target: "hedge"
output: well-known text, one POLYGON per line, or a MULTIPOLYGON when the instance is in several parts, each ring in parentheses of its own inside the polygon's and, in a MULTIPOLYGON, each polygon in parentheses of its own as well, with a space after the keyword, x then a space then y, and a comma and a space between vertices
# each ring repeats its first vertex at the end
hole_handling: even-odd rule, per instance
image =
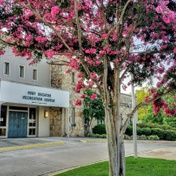
POLYGON ((94 134, 106 134, 105 124, 100 124, 96 126, 92 129, 94 134))
MULTIPOLYGON (((176 141, 176 131, 172 130, 166 130, 159 128, 152 128, 146 127, 142 128, 138 126, 137 127, 137 135, 139 136, 144 135, 148 137, 149 136, 158 136, 160 140, 176 141)), ((105 124, 100 124, 96 126, 93 129, 93 133, 96 134, 106 134, 105 124)), ((132 136, 133 134, 133 130, 132 126, 128 126, 125 134, 128 136, 132 136)))

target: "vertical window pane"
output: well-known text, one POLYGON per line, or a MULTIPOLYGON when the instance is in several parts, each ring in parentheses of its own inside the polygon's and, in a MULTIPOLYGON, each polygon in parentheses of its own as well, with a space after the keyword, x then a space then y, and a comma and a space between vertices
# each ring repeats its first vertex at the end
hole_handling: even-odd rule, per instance
POLYGON ((36 135, 36 129, 29 129, 29 135, 36 135))
POLYGON ((10 66, 8 62, 5 62, 4 65, 4 74, 9 75, 9 72, 10 66))
POLYGON ((6 136, 6 129, 2 129, 4 128, 0 129, 0 136, 6 136))
POLYGON ((36 109, 34 108, 30 108, 29 117, 29 126, 31 127, 35 127, 36 125, 36 109))
POLYGON ((75 108, 72 108, 72 123, 74 126, 75 122, 75 108))
POLYGON ((37 69, 33 69, 33 80, 37 80, 37 69))
POLYGON ((23 78, 24 78, 24 66, 20 66, 20 77, 23 78))
POLYGON ((6 126, 6 118, 7 110, 7 106, 1 106, 1 110, 0 123, 1 128, 2 126, 6 126))
POLYGON ((72 82, 74 85, 75 81, 75 73, 72 73, 72 82))

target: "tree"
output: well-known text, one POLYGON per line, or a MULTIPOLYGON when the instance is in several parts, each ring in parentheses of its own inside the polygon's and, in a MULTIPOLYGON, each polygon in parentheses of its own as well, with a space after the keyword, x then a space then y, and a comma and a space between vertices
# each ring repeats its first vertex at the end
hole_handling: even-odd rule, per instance
MULTIPOLYGON (((140 102, 144 102, 145 98, 149 95, 148 88, 146 87, 141 88, 140 90, 136 90, 137 104, 142 103, 140 102)), ((138 117, 141 121, 143 117, 145 114, 146 116, 148 106, 143 106, 139 108, 137 114, 138 112, 138 117)))
MULTIPOLYGON (((1 51, 3 55, 5 46, 11 46, 15 55, 25 56, 29 59, 34 58, 31 63, 37 63, 44 55, 50 59, 56 55, 64 55, 69 58, 69 65, 71 69, 75 69, 80 72, 78 83, 75 90, 78 94, 83 88, 96 86, 101 96, 105 110, 105 116, 108 148, 109 160, 109 176, 125 176, 125 168, 124 143, 123 138, 128 122, 133 116, 134 112, 142 105, 153 101, 154 111, 155 115, 161 108, 166 108, 166 103, 162 100, 162 96, 167 94, 176 88, 176 48, 175 33, 176 25, 175 2, 174 0, 114 0, 44 0, 40 1, 34 0, 0 0, 0 10, 1 51), (152 75, 158 78, 157 88, 151 90, 145 102, 138 104, 131 112, 123 122, 120 113, 120 87, 125 88, 131 84, 139 85, 148 80, 152 75), (129 83, 125 83, 125 78, 130 76, 133 73, 133 78, 129 83), (165 69, 164 64, 169 64, 165 69)), ((167 113, 174 115, 176 110, 167 108, 167 113)), ((82 100, 77 100, 75 104, 80 105, 82 100)))
POLYGON ((105 117, 104 109, 103 104, 101 98, 101 97, 97 92, 90 89, 87 89, 84 91, 84 95, 81 97, 84 97, 83 105, 84 105, 83 111, 83 115, 86 122, 87 128, 87 135, 90 131, 91 124, 93 119, 104 121, 105 117))
MULTIPOLYGON (((147 107, 145 115, 143 115, 142 120, 143 122, 150 123, 156 123, 162 125, 168 125, 172 127, 176 127, 176 121, 175 114, 172 118, 168 113, 167 115, 167 108, 165 108, 165 113, 164 110, 159 111, 156 115, 154 115, 153 110, 153 108, 151 104, 147 107)), ((168 102, 166 103, 169 104, 173 106, 174 105, 175 107, 176 103, 176 98, 174 97, 175 91, 171 94, 169 94, 163 97, 164 100, 168 102)))

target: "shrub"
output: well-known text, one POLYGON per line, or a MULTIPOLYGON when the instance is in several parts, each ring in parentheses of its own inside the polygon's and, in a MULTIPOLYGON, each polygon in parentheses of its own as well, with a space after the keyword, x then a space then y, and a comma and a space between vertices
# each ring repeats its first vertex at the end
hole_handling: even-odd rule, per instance
POLYGON ((88 136, 88 137, 101 138, 106 138, 106 134, 93 134, 89 133, 88 136))
POLYGON ((165 140, 166 131, 158 128, 152 128, 151 131, 151 135, 155 135, 160 136, 158 137, 162 140, 165 140))
POLYGON ((149 138, 147 139, 154 140, 159 140, 160 138, 156 135, 151 135, 147 137, 149 138))
POLYGON ((142 128, 159 128, 165 130, 176 130, 176 128, 172 127, 168 125, 164 125, 156 124, 157 123, 153 124, 144 123, 140 123, 136 125, 142 128))
POLYGON ((133 130, 132 126, 128 126, 125 133, 126 135, 131 136, 133 134, 133 130))
POLYGON ((142 135, 146 135, 147 136, 151 135, 151 131, 152 132, 150 128, 141 128, 142 130, 142 135))
POLYGON ((142 135, 138 138, 142 140, 146 140, 147 138, 147 136, 146 135, 142 135))
POLYGON ((176 140, 176 132, 171 130, 166 130, 165 133, 165 140, 174 141, 176 140))
POLYGON ((92 129, 94 134, 106 134, 105 124, 100 124, 96 126, 92 129))

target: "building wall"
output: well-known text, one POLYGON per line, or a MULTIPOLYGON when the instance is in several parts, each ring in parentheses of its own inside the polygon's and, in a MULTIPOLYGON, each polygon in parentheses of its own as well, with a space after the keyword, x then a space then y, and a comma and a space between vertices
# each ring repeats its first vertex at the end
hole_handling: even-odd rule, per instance
POLYGON ((10 48, 8 48, 7 47, 6 52, 4 55, 0 55, 0 79, 8 81, 11 81, 19 83, 29 84, 34 85, 47 87, 51 87, 50 66, 47 64, 45 59, 41 60, 41 62, 37 64, 31 65, 28 64, 33 60, 31 60, 27 61, 25 57, 18 57, 13 54, 10 48), (9 75, 4 74, 4 63, 7 62, 9 63, 9 75), (19 68, 20 66, 24 66, 24 78, 20 78, 19 73, 19 68), (36 69, 37 71, 37 80, 33 80, 33 69, 36 69))
POLYGON ((38 110, 39 108, 38 115, 38 137, 46 137, 50 136, 50 130, 49 125, 50 121, 49 118, 44 117, 44 111, 47 110, 48 112, 48 107, 39 107, 38 110))
MULTIPOLYGON (((78 81, 76 72, 66 73, 66 72, 68 68, 66 65, 51 65, 51 85, 53 88, 57 88, 69 91, 70 95, 70 106, 68 109, 68 118, 69 122, 62 120, 64 123, 68 123, 64 125, 67 126, 69 126, 68 129, 64 128, 66 129, 63 135, 75 136, 84 136, 84 120, 82 115, 82 111, 83 107, 81 106, 75 106, 75 103, 76 99, 80 97, 80 94, 76 94, 74 90, 75 90, 75 83, 78 81)), ((60 59, 63 60, 68 60, 64 57, 59 57, 58 60, 60 59)), ((54 131, 55 131, 55 129, 51 129, 54 131)), ((67 116, 63 117, 66 118, 67 118, 67 116)))

